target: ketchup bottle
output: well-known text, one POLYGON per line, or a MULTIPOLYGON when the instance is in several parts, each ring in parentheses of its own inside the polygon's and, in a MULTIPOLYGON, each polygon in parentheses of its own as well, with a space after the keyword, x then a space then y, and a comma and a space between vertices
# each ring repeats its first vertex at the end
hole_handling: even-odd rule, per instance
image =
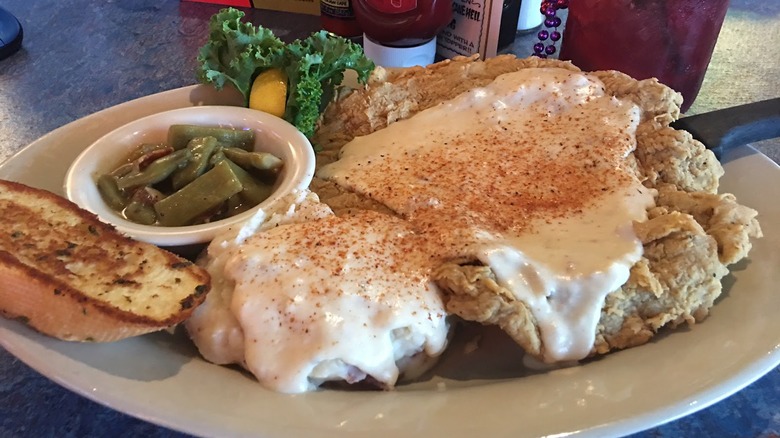
POLYGON ((373 59, 375 63, 387 67, 402 67, 431 64, 434 60, 436 49, 436 36, 452 19, 452 0, 353 0, 353 9, 358 22, 364 33, 364 50, 367 57, 373 59))
POLYGON ((324 29, 337 35, 348 38, 359 36, 362 32, 354 14, 350 0, 320 0, 321 12, 321 23, 324 29))

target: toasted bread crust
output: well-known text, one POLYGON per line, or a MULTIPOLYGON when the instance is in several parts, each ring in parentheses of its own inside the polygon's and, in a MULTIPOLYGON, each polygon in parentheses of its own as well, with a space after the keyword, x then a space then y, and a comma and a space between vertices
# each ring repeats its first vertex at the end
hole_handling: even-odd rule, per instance
POLYGON ((21 320, 43 333, 68 340, 110 341, 153 331, 174 325, 186 319, 203 300, 210 287, 210 279, 206 271, 186 260, 150 244, 138 242, 120 234, 110 225, 100 222, 96 216, 51 193, 17 183, 0 180, 0 311, 4 316, 21 320))

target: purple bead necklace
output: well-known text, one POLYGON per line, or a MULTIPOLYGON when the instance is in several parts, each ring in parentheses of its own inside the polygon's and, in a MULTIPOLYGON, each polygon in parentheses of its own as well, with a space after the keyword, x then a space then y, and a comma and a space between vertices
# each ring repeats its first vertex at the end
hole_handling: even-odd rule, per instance
POLYGON ((556 42, 560 40, 562 34, 557 30, 561 24, 561 20, 557 15, 557 10, 567 9, 569 4, 569 0, 544 0, 541 5, 540 11, 545 17, 544 25, 546 29, 540 30, 537 34, 539 42, 533 45, 534 56, 545 58, 556 53, 556 42), (544 43, 549 40, 549 44, 544 43))

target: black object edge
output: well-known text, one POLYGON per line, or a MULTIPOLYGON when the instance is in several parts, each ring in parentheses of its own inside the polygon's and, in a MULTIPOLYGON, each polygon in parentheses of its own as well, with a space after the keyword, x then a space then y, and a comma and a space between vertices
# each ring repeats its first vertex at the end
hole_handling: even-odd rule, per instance
POLYGON ((694 138, 700 141, 720 159, 724 151, 729 148, 776 137, 780 137, 780 97, 757 102, 681 118, 671 124, 672 128, 685 130, 691 133, 694 138))

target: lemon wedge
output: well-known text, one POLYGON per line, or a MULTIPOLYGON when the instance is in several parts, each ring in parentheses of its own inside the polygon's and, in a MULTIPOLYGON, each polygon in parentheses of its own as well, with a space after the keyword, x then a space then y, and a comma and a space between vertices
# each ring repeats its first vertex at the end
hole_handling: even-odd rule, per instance
POLYGON ((249 108, 266 112, 279 117, 284 116, 287 96, 287 76, 282 70, 273 68, 263 72, 255 78, 252 85, 249 98, 249 108))

